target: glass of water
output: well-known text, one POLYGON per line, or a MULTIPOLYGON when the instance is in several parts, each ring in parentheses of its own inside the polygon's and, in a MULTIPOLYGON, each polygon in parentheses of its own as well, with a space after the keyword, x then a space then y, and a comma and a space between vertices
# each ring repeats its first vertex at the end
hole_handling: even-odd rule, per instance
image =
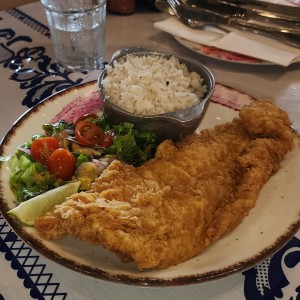
POLYGON ((40 0, 45 10, 49 26, 55 54, 58 64, 69 70, 76 71, 80 71, 96 69, 102 69, 104 65, 105 45, 106 4, 106 0, 40 0))

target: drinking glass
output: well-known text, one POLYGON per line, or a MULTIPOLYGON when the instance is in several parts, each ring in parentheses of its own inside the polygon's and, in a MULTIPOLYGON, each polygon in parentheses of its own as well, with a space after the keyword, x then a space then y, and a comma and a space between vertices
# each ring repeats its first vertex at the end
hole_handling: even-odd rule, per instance
POLYGON ((69 70, 76 71, 80 71, 96 69, 100 69, 104 66, 105 44, 106 5, 106 0, 40 0, 45 10, 49 26, 56 59, 61 66, 69 70))

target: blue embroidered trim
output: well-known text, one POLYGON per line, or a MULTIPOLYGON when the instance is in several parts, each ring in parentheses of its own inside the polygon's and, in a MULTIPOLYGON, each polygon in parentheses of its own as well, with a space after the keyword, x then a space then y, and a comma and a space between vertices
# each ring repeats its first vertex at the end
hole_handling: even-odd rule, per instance
MULTIPOLYGON (((80 78, 73 80, 69 78, 70 74, 74 79, 74 74, 68 71, 62 70, 46 55, 46 51, 44 47, 25 47, 17 51, 10 49, 11 45, 20 42, 31 43, 33 39, 29 36, 17 36, 14 29, 0 29, 0 63, 5 68, 10 70, 10 80, 17 81, 20 85, 20 89, 27 90, 27 96, 22 100, 22 104, 30 108, 54 93, 80 83, 84 80, 80 78)), ((10 228, 0 214, 0 251, 4 253, 6 260, 11 262, 11 267, 16 270, 19 278, 23 280, 24 287, 30 289, 31 296, 35 299, 45 299, 44 297, 55 299, 66 299, 67 294, 58 291, 60 284, 51 282, 53 274, 46 272, 46 265, 39 263, 39 256, 33 254, 33 250, 29 247, 21 240, 17 236, 10 228)), ((50 35, 48 27, 37 21, 18 9, 12 9, 7 11, 7 13, 43 35, 49 38, 50 35)), ((0 17, 0 23, 5 18, 0 17)), ((0 294, 0 300, 5 298, 0 294)), ((80 74, 86 74, 88 72, 84 72, 80 74)))
POLYGON ((262 300, 266 299, 271 300, 279 299, 300 300, 300 289, 299 278, 289 278, 289 273, 286 271, 295 268, 296 272, 300 269, 300 241, 297 237, 293 237, 285 246, 271 257, 251 269, 242 273, 245 277, 244 286, 244 290, 245 298, 251 300, 253 299, 258 300, 262 300))
POLYGON ((48 27, 36 20, 20 10, 16 8, 12 8, 12 9, 7 10, 7 13, 14 17, 28 26, 37 31, 43 35, 49 38, 50 36, 50 32, 48 27))
MULTIPOLYGON (((44 99, 55 93, 79 84, 83 81, 82 75, 88 72, 79 72, 75 73, 62 69, 55 63, 53 63, 51 58, 46 55, 46 49, 43 47, 25 47, 16 51, 9 48, 20 41, 30 44, 33 39, 29 36, 17 36, 13 29, 0 29, 0 64, 3 64, 3 68, 9 69, 10 79, 20 84, 20 89, 27 90, 26 97, 22 100, 22 104, 30 108, 34 106, 44 99)), ((8 13, 33 29, 48 37, 49 37, 49 31, 48 27, 42 24, 18 9, 10 9, 8 13)))
MULTIPOLYGON (((19 278, 23 280, 23 284, 25 288, 30 289, 30 294, 32 298, 41 300, 46 298, 55 299, 66 299, 67 293, 59 292, 60 284, 51 282, 54 274, 46 272, 46 265, 39 263, 39 256, 34 254, 32 249, 28 246, 12 231, 10 227, 4 219, 2 215, 0 215, 0 251, 5 253, 5 259, 11 262, 12 269, 16 270, 19 278)), ((0 293, 0 300, 4 299, 0 293)))

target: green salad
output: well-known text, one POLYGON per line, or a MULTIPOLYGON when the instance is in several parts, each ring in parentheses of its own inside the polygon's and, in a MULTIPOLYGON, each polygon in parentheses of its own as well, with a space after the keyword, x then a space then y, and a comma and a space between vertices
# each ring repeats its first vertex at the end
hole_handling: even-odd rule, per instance
POLYGON ((68 123, 64 121, 60 121, 54 124, 44 124, 42 128, 43 132, 32 136, 32 139, 19 146, 16 153, 7 158, 1 158, 2 161, 8 159, 9 168, 11 172, 10 177, 10 186, 18 201, 23 202, 52 189, 73 181, 81 181, 80 189, 85 190, 89 189, 93 181, 97 178, 113 159, 117 159, 129 164, 136 166, 140 165, 151 158, 157 145, 155 132, 149 131, 137 130, 132 123, 125 123, 117 125, 110 125, 104 116, 98 116, 94 114, 82 115, 75 123, 68 123))

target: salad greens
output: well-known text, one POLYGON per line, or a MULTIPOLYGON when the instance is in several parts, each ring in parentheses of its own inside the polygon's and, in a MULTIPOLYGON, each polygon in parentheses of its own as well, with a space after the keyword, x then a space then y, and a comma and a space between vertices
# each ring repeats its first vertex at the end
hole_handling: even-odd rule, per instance
POLYGON ((12 156, 9 160, 9 167, 11 172, 10 179, 10 185, 13 192, 16 196, 18 201, 22 202, 34 197, 45 192, 50 189, 54 188, 56 186, 57 182, 55 175, 51 175, 47 170, 45 166, 38 162, 33 160, 33 158, 28 154, 20 150, 18 150, 16 154, 12 156))
POLYGON ((156 147, 156 136, 154 132, 150 131, 146 131, 135 129, 133 124, 124 122, 122 125, 116 125, 112 127, 115 136, 113 145, 112 145, 104 150, 107 154, 114 154, 118 159, 130 164, 137 166, 141 164, 151 158, 156 147))
POLYGON ((53 136, 58 133, 60 133, 66 130, 74 131, 75 126, 74 125, 73 123, 68 123, 65 121, 61 120, 53 124, 44 124, 42 127, 43 131, 44 130, 46 135, 53 136))
MULTIPOLYGON (((141 130, 134 128, 134 124, 126 122, 118 125, 110 125, 104 115, 98 118, 88 118, 87 121, 95 124, 102 128, 105 132, 109 131, 113 132, 114 137, 114 141, 113 145, 103 150, 104 154, 112 154, 116 155, 116 158, 125 162, 136 166, 141 164, 153 156, 153 152, 157 146, 156 141, 156 136, 154 132, 150 131, 141 130)), ((54 124, 44 124, 43 129, 47 135, 55 136, 56 134, 68 129, 71 134, 74 130, 74 124, 70 124, 64 121, 60 121, 54 124)), ((81 153, 80 155, 77 155, 77 165, 78 167, 81 163, 90 159, 81 153)))
MULTIPOLYGON (((46 166, 35 160, 31 154, 30 150, 32 142, 39 137, 52 136, 57 138, 76 158, 76 167, 78 168, 81 164, 89 162, 102 156, 114 156, 118 159, 130 164, 137 166, 151 158, 157 145, 155 132, 145 131, 136 129, 132 123, 125 123, 117 125, 110 125, 104 116, 100 117, 87 120, 93 123, 100 127, 106 132, 110 132, 113 137, 113 144, 110 146, 100 151, 95 149, 88 148, 84 148, 71 141, 75 139, 75 124, 68 123, 64 121, 60 121, 54 124, 44 124, 42 128, 44 132, 41 134, 32 135, 32 140, 21 145, 14 155, 11 155, 8 161, 10 170, 10 186, 18 201, 22 202, 34 197, 56 187, 67 183, 67 182, 57 178, 55 174, 51 174, 46 166)), ((0 156, 0 161, 4 161, 7 159, 0 156)))

